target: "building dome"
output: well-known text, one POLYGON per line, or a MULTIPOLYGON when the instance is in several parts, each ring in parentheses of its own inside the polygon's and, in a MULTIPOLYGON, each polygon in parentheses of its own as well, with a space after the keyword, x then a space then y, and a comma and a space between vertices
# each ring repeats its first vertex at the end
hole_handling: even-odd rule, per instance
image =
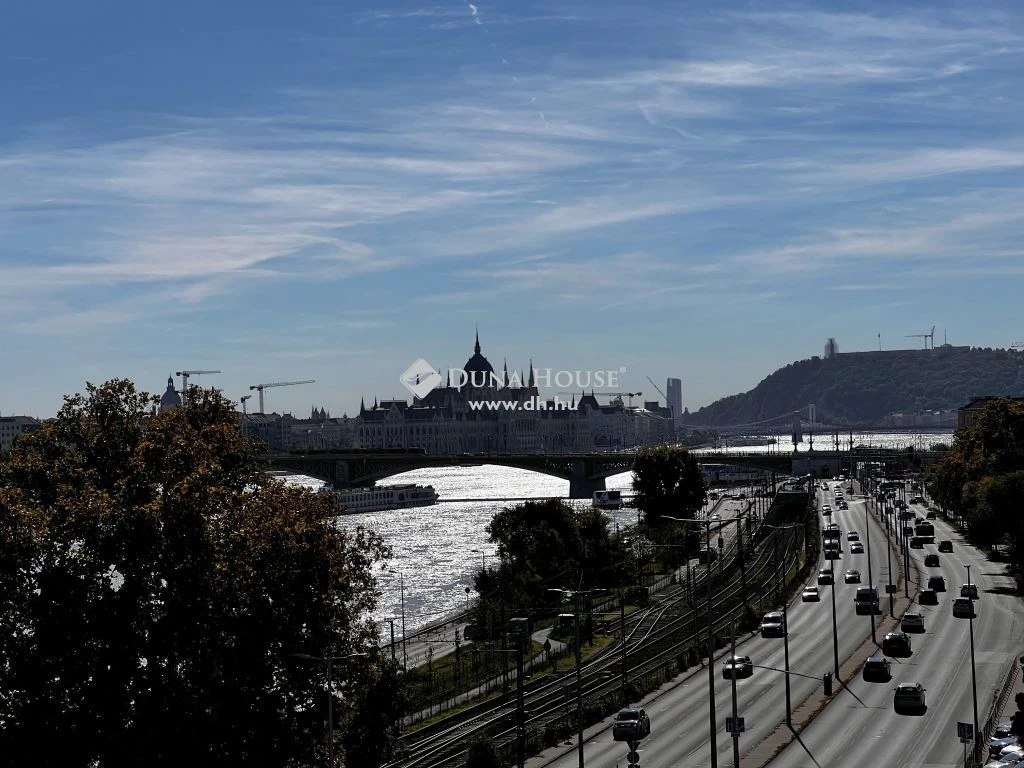
POLYGON ((493 386, 495 380, 494 375, 494 369, 486 358, 481 354, 480 347, 479 337, 477 333, 474 349, 474 354, 469 359, 463 367, 469 379, 468 384, 475 387, 493 386))
POLYGON ((182 402, 179 393, 175 390, 174 385, 173 378, 169 375, 167 382, 167 388, 160 401, 160 411, 170 410, 175 408, 181 406, 182 402))

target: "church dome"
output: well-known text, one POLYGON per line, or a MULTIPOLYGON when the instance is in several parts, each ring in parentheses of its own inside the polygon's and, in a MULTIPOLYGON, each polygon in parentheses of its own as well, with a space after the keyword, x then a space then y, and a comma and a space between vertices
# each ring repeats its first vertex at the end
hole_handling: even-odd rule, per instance
POLYGON ((474 354, 469 359, 463 367, 463 369, 469 377, 469 385, 477 387, 490 386, 494 385, 494 370, 490 363, 481 353, 479 338, 477 334, 474 350, 474 354))
POLYGON ((167 382, 167 388, 160 401, 160 411, 170 410, 181 406, 182 402, 179 393, 175 391, 173 379, 170 375, 167 382))

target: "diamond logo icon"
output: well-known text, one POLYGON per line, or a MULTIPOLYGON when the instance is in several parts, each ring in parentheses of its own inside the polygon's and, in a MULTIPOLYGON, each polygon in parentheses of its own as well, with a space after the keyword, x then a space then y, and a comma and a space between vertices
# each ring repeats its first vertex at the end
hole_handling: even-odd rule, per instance
POLYGON ((419 358, 400 375, 400 383, 412 394, 417 398, 422 399, 437 387, 442 381, 441 375, 424 359, 419 358))

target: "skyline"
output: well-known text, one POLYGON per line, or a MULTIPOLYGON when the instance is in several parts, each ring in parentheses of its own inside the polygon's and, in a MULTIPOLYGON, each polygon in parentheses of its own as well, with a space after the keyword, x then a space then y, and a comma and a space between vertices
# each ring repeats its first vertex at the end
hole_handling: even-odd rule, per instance
POLYGON ((1024 233, 1020 76, 1024 62, 1024 14, 1009 0, 934 10, 929 3, 846 3, 835 13, 786 2, 757 13, 746 3, 615 4, 609 2, 351 3, 341 10, 306 3, 178 4, 169 9, 114 2, 95 9, 57 0, 45 6, 16 1, 0 12, 0 95, 9 112, 0 123, 0 413, 49 416, 86 384, 123 376, 159 396, 168 374, 187 368, 225 371, 201 380, 236 400, 256 383, 316 379, 316 384, 267 390, 267 410, 302 415, 313 405, 353 416, 361 398, 408 398, 398 376, 418 357, 442 368, 461 366, 471 353, 475 328, 493 366, 626 370, 619 387, 662 401, 646 380, 682 379, 683 405, 691 410, 749 389, 780 366, 821 353, 829 336, 848 351, 921 347, 918 335, 935 326, 936 343, 1001 348, 1024 340, 1018 312, 1024 233))

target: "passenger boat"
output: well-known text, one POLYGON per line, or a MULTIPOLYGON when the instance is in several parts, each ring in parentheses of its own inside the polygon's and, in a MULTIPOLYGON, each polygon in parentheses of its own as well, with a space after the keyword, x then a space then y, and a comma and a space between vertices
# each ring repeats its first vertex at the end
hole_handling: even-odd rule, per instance
POLYGON ((622 508, 623 504, 620 490, 599 490, 593 492, 593 505, 599 509, 617 510, 622 508))
POLYGON ((366 488, 352 488, 333 491, 339 501, 345 508, 345 514, 354 514, 433 505, 440 498, 433 487, 413 484, 375 486, 366 488))

